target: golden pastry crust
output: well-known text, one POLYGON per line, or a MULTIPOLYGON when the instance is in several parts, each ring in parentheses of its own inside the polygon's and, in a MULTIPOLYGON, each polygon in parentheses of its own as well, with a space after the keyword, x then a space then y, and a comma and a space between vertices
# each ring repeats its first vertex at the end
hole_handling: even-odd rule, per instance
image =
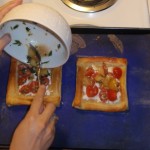
MULTIPOLYGON (((12 59, 11 62, 9 78, 8 82, 7 91, 6 99, 6 103, 8 106, 15 105, 30 105, 33 99, 33 96, 26 96, 21 94, 20 95, 18 90, 17 73, 17 61, 14 59, 12 59)), ((51 91, 50 95, 46 95, 44 98, 44 102, 51 102, 58 106, 60 105, 61 97, 61 85, 62 71, 62 67, 56 67, 58 68, 51 69, 51 85, 49 87, 49 91, 51 91)))
POLYGON ((77 67, 76 86, 76 92, 75 97, 72 104, 73 107, 83 110, 93 110, 109 112, 113 112, 124 111, 128 109, 128 100, 126 87, 126 83, 127 65, 127 60, 123 58, 116 58, 98 57, 82 57, 77 59, 77 67), (120 89, 121 97, 119 102, 117 103, 105 103, 97 101, 95 101, 91 98, 90 98, 87 100, 83 99, 83 80, 85 76, 85 71, 87 67, 93 65, 97 66, 101 66, 104 62, 108 67, 120 67, 122 70, 122 75, 119 82, 120 84, 120 89))

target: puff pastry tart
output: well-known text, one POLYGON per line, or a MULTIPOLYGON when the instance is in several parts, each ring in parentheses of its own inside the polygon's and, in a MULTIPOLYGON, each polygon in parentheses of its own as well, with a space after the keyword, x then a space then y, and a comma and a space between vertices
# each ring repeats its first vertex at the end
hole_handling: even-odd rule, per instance
MULTIPOLYGON (((32 67, 26 64, 24 64, 14 59, 12 59, 11 62, 10 72, 8 84, 7 89, 6 101, 7 105, 11 106, 12 105, 30 105, 33 99, 33 97, 37 91, 39 86, 39 84, 37 80, 37 71, 36 67, 32 67)), ((62 68, 60 67, 52 69, 42 69, 41 72, 40 76, 41 84, 45 84, 46 86, 46 93, 44 99, 45 102, 51 102, 58 106, 60 105, 61 95, 61 86, 62 68)))
POLYGON ((113 112, 124 111, 128 109, 128 100, 126 86, 127 61, 125 58, 117 58, 95 57, 79 57, 77 61, 77 66, 76 87, 76 92, 75 97, 72 104, 73 107, 84 110, 93 110, 109 112, 113 112))

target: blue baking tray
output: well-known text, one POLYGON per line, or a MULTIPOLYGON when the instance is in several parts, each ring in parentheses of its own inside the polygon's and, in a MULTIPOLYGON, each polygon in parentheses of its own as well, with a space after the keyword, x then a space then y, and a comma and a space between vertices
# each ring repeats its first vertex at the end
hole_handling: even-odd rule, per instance
MULTIPOLYGON (((71 55, 67 63, 63 66, 62 83, 62 100, 61 106, 57 108, 56 113, 59 117, 59 120, 56 126, 56 135, 52 147, 57 148, 74 148, 97 149, 150 149, 150 144, 149 140, 150 134, 150 34, 130 34, 117 33, 116 35, 123 45, 123 53, 117 50, 115 46, 110 41, 107 33, 95 33, 85 33, 77 34, 82 38, 86 44, 86 48, 79 48, 75 54, 71 55), (76 61, 79 56, 99 56, 114 57, 125 58, 128 60, 127 73, 127 89, 129 105, 129 110, 124 112, 111 113, 92 111, 84 111, 75 109, 71 106, 75 95, 76 67, 76 61)), ((10 61, 10 57, 6 54, 4 52, 0 58, 0 145, 9 145, 11 140, 12 135, 16 127, 25 115, 28 110, 28 106, 19 106, 7 107, 5 103, 7 85, 9 73, 10 61)))

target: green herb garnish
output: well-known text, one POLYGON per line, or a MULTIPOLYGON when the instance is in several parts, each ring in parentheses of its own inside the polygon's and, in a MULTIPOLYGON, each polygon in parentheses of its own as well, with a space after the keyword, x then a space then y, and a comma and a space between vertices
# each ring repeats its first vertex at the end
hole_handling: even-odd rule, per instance
POLYGON ((28 34, 28 36, 32 35, 31 30, 29 27, 26 27, 26 30, 28 34))
POLYGON ((48 55, 48 56, 52 56, 52 51, 50 51, 48 55))
POLYGON ((16 41, 12 44, 20 46, 23 44, 18 40, 14 40, 16 41))
POLYGON ((29 32, 30 30, 30 28, 28 27, 26 27, 26 31, 29 32))
POLYGON ((11 30, 14 30, 18 28, 20 26, 18 25, 13 26, 15 27, 11 27, 11 30))
POLYGON ((42 64, 46 64, 50 62, 48 61, 44 62, 40 63, 42 64))
POLYGON ((31 63, 30 62, 32 58, 29 56, 27 56, 27 63, 31 63))
POLYGON ((35 73, 36 75, 37 69, 36 67, 31 67, 30 71, 32 72, 30 73, 35 73))
POLYGON ((58 44, 57 47, 59 50, 61 48, 61 44, 58 44))

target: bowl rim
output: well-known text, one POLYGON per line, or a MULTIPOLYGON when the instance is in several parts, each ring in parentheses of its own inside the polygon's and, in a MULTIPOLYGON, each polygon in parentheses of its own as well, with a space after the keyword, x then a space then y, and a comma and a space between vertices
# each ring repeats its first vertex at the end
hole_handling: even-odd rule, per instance
MULTIPOLYGON (((37 26, 41 27, 46 30, 56 38, 62 43, 65 49, 67 55, 62 64, 62 65, 65 64, 68 59, 70 55, 72 40, 71 28, 70 27, 66 20, 65 21, 64 17, 55 10, 50 8, 50 7, 40 4, 36 3, 27 3, 20 5, 13 9, 8 14, 8 15, 6 14, 0 23, 0 28, 5 24, 9 23, 7 22, 16 21, 24 21, 28 22, 33 23, 37 26), (43 23, 39 21, 39 23, 37 20, 25 17, 24 19, 24 15, 22 18, 16 15, 16 16, 13 15, 11 16, 12 11, 14 11, 23 7, 24 6, 30 6, 28 5, 33 6, 37 6, 45 8, 45 7, 54 12, 55 13, 57 13, 61 18, 64 22, 63 22, 64 24, 63 25, 67 28, 66 32, 69 32, 66 34, 69 34, 70 39, 66 39, 65 37, 63 38, 64 35, 60 34, 62 33, 57 32, 51 28, 51 26, 49 27, 43 23)), ((57 67, 56 65, 55 67, 57 67)))

